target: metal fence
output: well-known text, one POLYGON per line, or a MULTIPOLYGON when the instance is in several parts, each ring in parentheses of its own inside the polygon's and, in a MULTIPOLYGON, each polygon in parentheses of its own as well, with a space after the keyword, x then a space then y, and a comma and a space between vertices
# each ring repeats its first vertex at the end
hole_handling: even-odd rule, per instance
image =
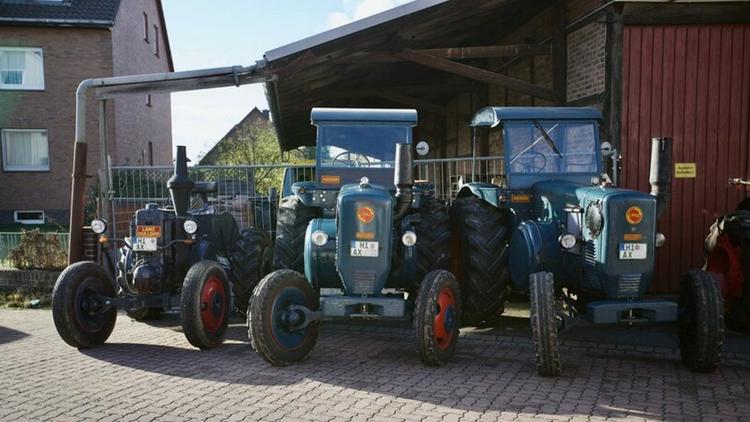
MULTIPOLYGON (((314 179, 314 165, 278 164, 274 165, 221 166, 197 166, 188 168, 189 175, 194 181, 217 182, 218 192, 207 195, 208 205, 220 212, 229 212, 234 216, 241 229, 252 227, 270 228, 274 226, 276 209, 280 195, 273 195, 273 191, 281 193, 285 169, 294 169, 292 182, 314 179)), ((114 236, 121 237, 127 234, 129 222, 134 212, 149 203, 156 203, 162 206, 170 203, 167 181, 173 175, 173 168, 168 166, 151 167, 143 166, 116 166, 111 168, 111 184, 110 191, 114 236)), ((472 177, 472 158, 451 158, 415 161, 415 179, 434 184, 437 196, 449 203, 455 197, 461 181, 468 182, 472 177)), ((484 157, 475 160, 475 180, 501 184, 504 172, 502 157, 484 157)), ((194 195, 194 207, 206 205, 200 197, 194 195)))
MULTIPOLYGON (((8 268, 13 266, 9 259, 9 255, 10 251, 16 248, 21 242, 22 232, 0 232, 0 267, 8 268)), ((62 249, 67 251, 69 240, 69 234, 62 232, 57 232, 53 233, 44 233, 48 238, 52 238, 56 237, 62 249)))

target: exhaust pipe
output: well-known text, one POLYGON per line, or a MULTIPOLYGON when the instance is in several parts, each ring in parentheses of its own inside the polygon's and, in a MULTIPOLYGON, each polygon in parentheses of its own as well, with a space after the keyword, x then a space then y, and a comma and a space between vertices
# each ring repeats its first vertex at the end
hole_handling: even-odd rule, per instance
POLYGON ((194 182, 189 177, 187 173, 187 162, 189 161, 186 156, 186 146, 177 146, 177 156, 175 162, 175 166, 174 175, 168 180, 167 185, 170 191, 175 210, 176 216, 185 216, 190 206, 190 196, 194 186, 194 182))
POLYGON ((672 170, 672 139, 667 137, 656 137, 652 139, 652 144, 649 181, 651 186, 651 190, 650 194, 656 198, 657 204, 657 218, 661 216, 664 211, 667 207, 671 194, 672 170))
POLYGON ((394 183, 396 187, 396 203, 395 220, 399 220, 404 217, 410 208, 413 197, 413 187, 414 183, 413 172, 413 161, 411 144, 403 143, 396 143, 394 183))

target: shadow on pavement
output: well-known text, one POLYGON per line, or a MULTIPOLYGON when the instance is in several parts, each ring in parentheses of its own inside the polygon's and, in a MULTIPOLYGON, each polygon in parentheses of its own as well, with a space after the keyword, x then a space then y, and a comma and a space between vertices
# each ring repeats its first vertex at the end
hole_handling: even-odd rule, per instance
POLYGON ((0 326, 0 345, 10 343, 21 339, 28 336, 28 334, 23 332, 11 329, 6 327, 0 326))

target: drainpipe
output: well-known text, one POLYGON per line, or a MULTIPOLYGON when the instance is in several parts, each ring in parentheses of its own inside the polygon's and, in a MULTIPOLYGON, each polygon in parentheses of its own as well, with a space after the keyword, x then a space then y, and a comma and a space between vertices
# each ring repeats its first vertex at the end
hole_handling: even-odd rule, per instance
MULTIPOLYGON (((250 66, 236 66, 175 72, 110 77, 83 80, 79 85, 76 92, 76 117, 74 155, 70 207, 68 265, 83 259, 82 243, 84 219, 84 209, 87 160, 86 125, 86 95, 92 87, 103 91, 97 93, 100 98, 111 98, 117 95, 156 92, 175 92, 270 82, 275 79, 275 75, 268 72, 264 60, 250 66)), ((105 166, 107 162, 101 162, 100 166, 105 166)))

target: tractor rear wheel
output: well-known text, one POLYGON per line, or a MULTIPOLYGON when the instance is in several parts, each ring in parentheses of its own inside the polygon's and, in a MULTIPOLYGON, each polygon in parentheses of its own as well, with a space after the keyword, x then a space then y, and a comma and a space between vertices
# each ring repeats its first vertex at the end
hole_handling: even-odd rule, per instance
POLYGON ((305 314, 295 307, 304 307, 311 311, 317 311, 319 306, 319 298, 303 275, 293 270, 283 269, 268 274, 258 285, 249 304, 248 317, 248 333, 253 349, 265 360, 275 366, 287 366, 305 360, 313 350, 318 334, 318 321, 305 321, 305 314))
POLYGON ((459 335, 460 305, 460 291, 458 283, 450 272, 443 270, 429 272, 422 282, 417 296, 414 323, 416 335, 418 352, 423 362, 429 366, 442 366, 454 355, 459 335))
POLYGON ((532 339, 538 373, 542 376, 558 376, 561 372, 561 365, 558 334, 558 318, 556 313, 554 291, 554 279, 551 273, 538 272, 530 275, 530 322, 532 334, 532 339))
POLYGON ((87 261, 75 263, 67 267, 59 276, 54 287, 52 295, 52 311, 54 323, 58 333, 65 342, 74 347, 81 348, 89 348, 98 346, 104 343, 112 333, 116 321, 117 313, 115 308, 106 306, 101 299, 108 297, 115 297, 115 292, 113 283, 104 269, 94 262, 87 261))
POLYGON ((720 365, 724 335, 723 302, 718 282, 713 274, 700 270, 694 270, 687 273, 682 280, 679 304, 679 338, 682 361, 691 371, 708 373, 713 371, 720 365))
POLYGON ((450 224, 447 207, 444 202, 433 196, 422 196, 419 209, 414 212, 421 217, 419 223, 414 226, 417 237, 416 249, 417 253, 417 267, 416 280, 422 280, 429 273, 435 270, 448 270, 450 266, 451 255, 450 230, 450 224))
POLYGON ((228 278, 223 269, 215 261, 205 260, 192 265, 186 276, 182 287, 181 298, 181 321, 184 333, 189 343, 200 349, 208 349, 220 345, 223 341, 229 318, 230 288, 228 278))
POLYGON ((290 196, 282 199, 279 206, 273 256, 273 265, 275 269, 289 269, 302 273, 304 269, 304 240, 308 224, 313 219, 321 215, 320 209, 306 206, 295 196, 290 196))
POLYGON ((253 290, 261 279, 271 270, 272 245, 270 237, 265 231, 254 229, 243 230, 229 258, 231 266, 232 288, 235 297, 234 302, 236 308, 242 313, 246 312, 253 290))
POLYGON ((455 251, 453 251, 455 265, 454 272, 458 277, 462 288, 463 300, 463 324, 476 326, 495 323, 503 312, 505 300, 510 282, 510 274, 508 266, 508 247, 509 233, 506 213, 473 195, 455 199, 451 212, 455 251))

